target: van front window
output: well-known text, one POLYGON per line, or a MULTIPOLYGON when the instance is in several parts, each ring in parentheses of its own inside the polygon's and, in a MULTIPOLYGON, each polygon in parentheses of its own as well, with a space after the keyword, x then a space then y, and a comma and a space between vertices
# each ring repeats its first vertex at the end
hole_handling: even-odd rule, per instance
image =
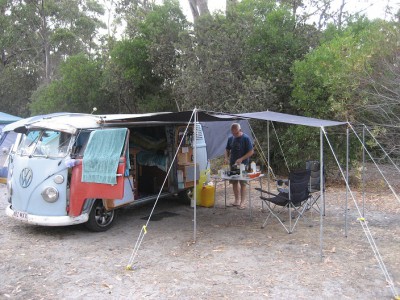
POLYGON ((41 157, 58 158, 64 157, 68 154, 69 146, 71 139, 71 134, 66 133, 57 131, 47 130, 30 130, 23 136, 22 140, 17 149, 17 153, 21 155, 41 157))

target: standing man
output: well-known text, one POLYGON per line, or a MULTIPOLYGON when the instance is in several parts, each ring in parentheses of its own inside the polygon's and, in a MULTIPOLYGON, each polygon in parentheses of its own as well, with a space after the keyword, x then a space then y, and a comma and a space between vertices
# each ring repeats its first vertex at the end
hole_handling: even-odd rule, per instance
MULTIPOLYGON (((249 162, 249 158, 254 154, 253 146, 249 138, 246 134, 241 131, 241 126, 237 123, 233 123, 231 126, 231 130, 232 136, 228 140, 226 147, 225 156, 225 164, 229 163, 230 166, 235 165, 233 164, 239 165, 243 163, 244 165, 248 166, 249 162)), ((239 209, 245 209, 246 185, 246 181, 231 180, 233 187, 234 194, 235 198, 235 202, 230 205, 235 206, 239 209), (240 199, 239 196, 239 181, 240 183, 240 199)))

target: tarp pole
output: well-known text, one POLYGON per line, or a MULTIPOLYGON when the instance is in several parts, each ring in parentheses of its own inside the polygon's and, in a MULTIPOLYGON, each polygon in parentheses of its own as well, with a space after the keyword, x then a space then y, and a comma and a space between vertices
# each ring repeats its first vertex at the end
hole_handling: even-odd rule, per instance
POLYGON ((323 127, 321 127, 320 130, 320 191, 321 199, 320 220, 320 257, 322 262, 323 254, 323 216, 325 213, 325 199, 323 191, 324 186, 323 185, 324 180, 323 167, 323 160, 324 162, 323 155, 323 127))
POLYGON ((365 217, 365 125, 363 125, 362 139, 362 143, 363 147, 362 148, 362 198, 363 202, 362 211, 362 216, 365 217))
MULTIPOLYGON (((267 185, 268 183, 268 192, 270 192, 270 180, 271 176, 270 169, 270 136, 269 127, 270 121, 267 121, 267 161, 268 167, 267 165, 268 173, 268 177, 267 175, 268 180, 267 185)), ((263 200, 262 203, 263 205, 263 200)))
MULTIPOLYGON (((349 183, 349 126, 347 126, 346 129, 346 182, 349 183)), ((346 185, 346 190, 345 209, 345 237, 349 236, 348 235, 347 213, 348 211, 348 196, 349 184, 346 185)))
POLYGON ((194 132, 193 136, 194 148, 194 188, 193 192, 194 202, 194 223, 193 238, 193 242, 195 243, 196 242, 197 224, 197 177, 197 131, 198 113, 197 109, 195 106, 194 113, 194 132))

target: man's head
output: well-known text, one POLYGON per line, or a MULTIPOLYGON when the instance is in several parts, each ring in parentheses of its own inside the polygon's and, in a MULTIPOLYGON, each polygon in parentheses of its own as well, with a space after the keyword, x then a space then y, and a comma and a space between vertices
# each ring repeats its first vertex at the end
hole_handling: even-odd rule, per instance
POLYGON ((242 135, 241 128, 240 124, 238 123, 233 123, 231 126, 231 132, 234 137, 238 137, 242 135))

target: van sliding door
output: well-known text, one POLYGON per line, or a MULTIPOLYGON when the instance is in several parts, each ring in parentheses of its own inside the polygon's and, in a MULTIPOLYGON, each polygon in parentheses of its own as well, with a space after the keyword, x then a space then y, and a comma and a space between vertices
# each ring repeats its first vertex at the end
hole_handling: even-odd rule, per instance
POLYGON ((110 199, 122 199, 124 194, 124 176, 126 168, 126 149, 128 141, 128 130, 125 128, 115 128, 113 129, 105 129, 92 131, 89 138, 83 157, 82 164, 77 165, 72 169, 70 207, 70 215, 76 216, 81 214, 84 201, 89 198, 110 199))

